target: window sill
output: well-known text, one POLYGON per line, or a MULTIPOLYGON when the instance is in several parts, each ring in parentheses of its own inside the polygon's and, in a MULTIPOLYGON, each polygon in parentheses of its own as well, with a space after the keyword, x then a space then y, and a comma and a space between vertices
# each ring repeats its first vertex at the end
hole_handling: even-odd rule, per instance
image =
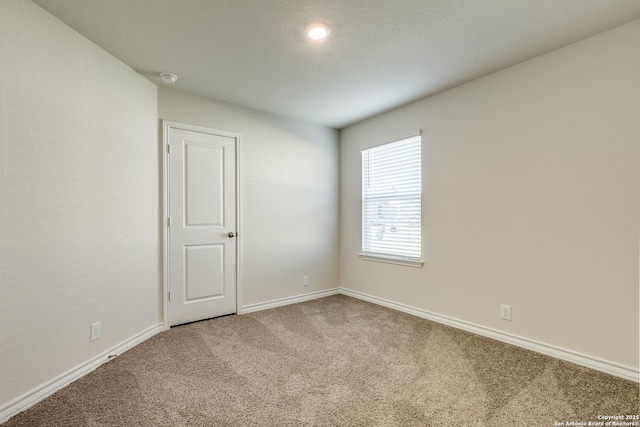
POLYGON ((369 261, 387 263, 406 266, 418 268, 422 268, 424 264, 424 260, 418 260, 406 258, 396 257, 374 254, 364 253, 360 253, 359 256, 361 260, 369 261))

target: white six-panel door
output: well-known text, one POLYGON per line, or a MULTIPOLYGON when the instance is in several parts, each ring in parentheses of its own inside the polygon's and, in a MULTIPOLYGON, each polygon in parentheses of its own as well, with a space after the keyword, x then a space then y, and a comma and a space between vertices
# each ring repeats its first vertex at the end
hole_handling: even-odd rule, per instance
POLYGON ((236 161, 238 136, 227 132, 203 129, 195 130, 174 125, 165 125, 165 134, 168 140, 167 165, 167 202, 168 210, 166 255, 169 298, 168 307, 171 326, 228 314, 236 313, 236 247, 237 243, 236 218, 236 161))

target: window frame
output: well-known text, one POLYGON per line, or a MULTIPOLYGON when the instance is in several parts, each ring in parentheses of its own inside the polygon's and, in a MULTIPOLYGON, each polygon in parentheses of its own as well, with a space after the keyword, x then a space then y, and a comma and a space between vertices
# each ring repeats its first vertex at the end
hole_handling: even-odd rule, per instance
POLYGON ((423 267, 424 263, 422 256, 422 188, 423 184, 422 175, 422 153, 423 143, 421 130, 416 131, 361 148, 361 167, 364 152, 375 148, 413 138, 420 137, 420 151, 421 155, 420 162, 420 221, 420 256, 416 257, 364 251, 365 202, 364 187, 363 183, 365 175, 365 171, 363 167, 360 172, 361 194, 361 204, 360 208, 361 220, 361 237, 359 258, 366 261, 372 261, 419 268, 423 267))

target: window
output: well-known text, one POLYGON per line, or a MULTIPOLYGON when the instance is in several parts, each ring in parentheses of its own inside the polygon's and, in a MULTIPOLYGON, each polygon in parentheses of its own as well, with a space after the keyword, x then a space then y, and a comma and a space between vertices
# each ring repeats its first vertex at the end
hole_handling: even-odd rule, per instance
POLYGON ((418 267, 422 267, 421 251, 421 137, 419 133, 413 136, 368 149, 362 151, 362 251, 360 255, 362 259, 402 264, 418 267))

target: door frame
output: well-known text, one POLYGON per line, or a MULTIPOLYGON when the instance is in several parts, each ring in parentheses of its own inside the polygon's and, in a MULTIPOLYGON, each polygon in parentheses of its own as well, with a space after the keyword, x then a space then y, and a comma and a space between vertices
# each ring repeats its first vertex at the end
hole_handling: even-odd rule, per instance
POLYGON ((241 161, 241 133, 227 131, 166 120, 161 120, 162 131, 161 146, 162 170, 162 185, 163 189, 162 198, 161 226, 162 230, 162 286, 163 316, 164 330, 168 330, 170 326, 169 283, 169 225, 168 221, 169 215, 169 173, 168 169, 169 159, 169 129, 177 129, 224 136, 234 138, 236 142, 235 158, 236 174, 235 178, 236 194, 235 200, 236 214, 236 261, 235 265, 236 271, 236 314, 242 314, 242 300, 241 253, 242 232, 241 213, 241 175, 240 171, 241 161))

